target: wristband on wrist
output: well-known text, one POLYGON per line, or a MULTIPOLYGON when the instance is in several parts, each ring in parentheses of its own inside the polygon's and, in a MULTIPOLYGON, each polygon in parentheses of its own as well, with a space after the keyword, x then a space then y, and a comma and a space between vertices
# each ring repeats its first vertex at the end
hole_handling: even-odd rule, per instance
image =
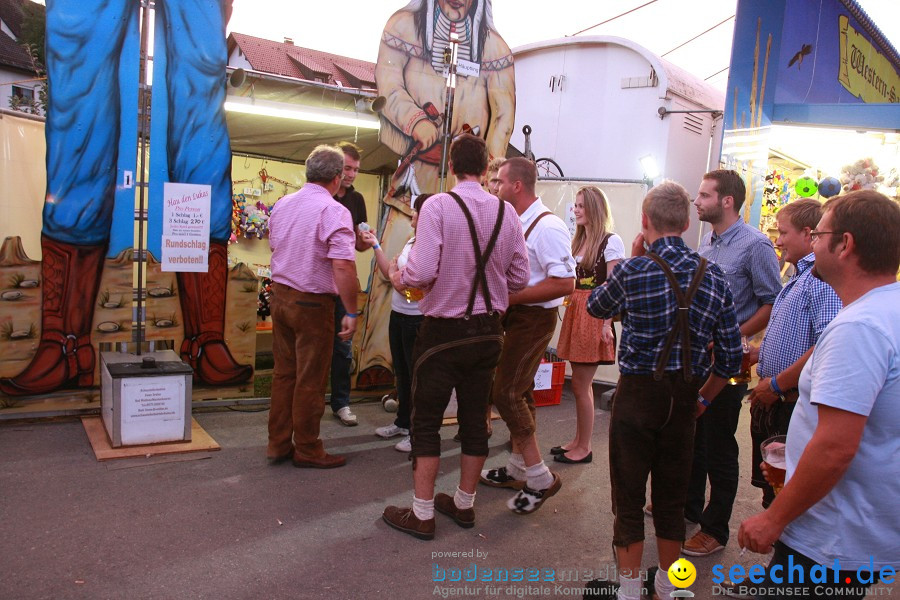
POLYGON ((698 393, 697 401, 702 405, 707 408, 709 407, 711 403, 707 400, 700 394, 698 393))
POLYGON ((358 315, 357 313, 353 313, 347 312, 345 316, 352 318, 354 318, 354 319, 358 317, 358 315))
POLYGON ((377 250, 381 248, 380 244, 378 243, 377 243, 372 246, 373 250, 377 250))
POLYGON ((770 386, 774 392, 780 396, 784 394, 782 390, 780 388, 777 383, 777 375, 770 378, 770 386))

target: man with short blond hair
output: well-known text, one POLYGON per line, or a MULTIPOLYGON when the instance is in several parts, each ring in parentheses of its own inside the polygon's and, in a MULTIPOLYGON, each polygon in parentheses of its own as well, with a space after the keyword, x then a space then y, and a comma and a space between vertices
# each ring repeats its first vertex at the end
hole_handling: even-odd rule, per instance
POLYGON ((555 330, 562 298, 573 292, 575 283, 575 261, 571 254, 569 230, 562 220, 551 212, 535 194, 536 168, 533 162, 522 157, 505 160, 498 172, 498 195, 515 209, 524 230, 530 268, 528 287, 509 296, 510 307, 503 319, 504 343, 493 385, 492 400, 510 430, 512 449, 506 467, 481 471, 480 482, 485 485, 515 489, 519 491, 506 505, 516 514, 531 514, 560 489, 561 481, 558 475, 551 472, 542 459, 537 443, 535 405, 532 393, 535 374, 555 330))
POLYGON ((298 191, 278 200, 273 208, 269 223, 269 241, 272 252, 271 268, 273 283, 271 310, 273 325, 273 353, 275 360, 272 384, 267 457, 272 465, 291 459, 295 467, 332 468, 345 465, 345 457, 327 454, 319 437, 320 423, 324 411, 325 391, 331 354, 322 348, 331 348, 335 327, 335 303, 339 296, 347 310, 339 323, 338 336, 343 340, 351 339, 356 328, 358 283, 355 260, 353 227, 349 212, 333 201, 333 196, 341 184, 344 165, 344 154, 337 148, 323 145, 315 148, 306 161, 307 184, 298 191))
POLYGON ((778 237, 775 244, 781 251, 783 260, 795 266, 795 273, 779 294, 774 303, 766 332, 759 350, 759 361, 757 371, 760 381, 750 394, 751 407, 752 473, 751 485, 763 489, 763 508, 769 507, 775 493, 762 476, 759 465, 762 460, 760 444, 770 437, 785 434, 799 393, 797 387, 801 371, 812 353, 817 340, 825 328, 841 309, 842 303, 830 285, 813 275, 815 257, 813 253, 810 232, 815 229, 824 212, 822 205, 817 199, 808 198, 792 201, 777 212, 778 237))
POLYGON ((822 219, 811 234, 816 273, 831 285, 845 306, 822 333, 799 379, 799 397, 789 428, 785 451, 786 483, 766 511, 742 522, 738 535, 739 546, 761 553, 774 552, 757 598, 781 598, 786 591, 805 598, 816 597, 864 598, 873 581, 894 581, 900 549, 900 520, 896 516, 896 502, 900 494, 900 284, 896 279, 900 258, 900 205, 872 189, 842 195, 827 201, 822 219), (797 572, 806 576, 798 581, 797 572))
POLYGON ((642 589, 640 571, 644 542, 643 506, 648 475, 651 480, 651 493, 659 559, 655 575, 648 574, 648 581, 660 599, 674 590, 666 572, 679 555, 685 536, 684 509, 691 469, 695 421, 724 386, 729 376, 739 367, 741 352, 740 334, 730 291, 721 269, 687 247, 680 235, 689 227, 690 196, 680 184, 666 180, 649 191, 642 205, 641 230, 632 245, 632 258, 617 265, 606 282, 592 292, 586 309, 594 317, 607 319, 623 313, 619 360, 620 376, 613 405, 609 436, 609 457, 615 519, 613 536, 620 586, 594 581, 589 587, 593 596, 629 600, 640 600, 642 589), (714 362, 707 349, 712 343, 714 362))

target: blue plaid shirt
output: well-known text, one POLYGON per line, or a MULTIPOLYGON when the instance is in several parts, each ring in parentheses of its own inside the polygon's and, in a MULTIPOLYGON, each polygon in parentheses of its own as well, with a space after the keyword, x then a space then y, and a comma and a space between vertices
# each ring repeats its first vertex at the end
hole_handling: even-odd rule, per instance
POLYGON ((790 366, 815 344, 824 329, 842 308, 842 303, 832 287, 812 274, 815 257, 813 252, 797 262, 797 271, 784 287, 775 300, 770 319, 760 350, 757 371, 760 377, 776 376, 790 366))
MULTIPOLYGON (((664 349, 666 338, 676 322, 677 301, 666 276, 659 266, 647 257, 635 257, 618 263, 605 284, 593 290, 586 308, 593 317, 608 319, 624 311, 622 337, 619 352, 619 370, 625 374, 652 374, 664 349)), ((717 375, 728 378, 739 371, 742 357, 741 337, 731 293, 722 271, 714 263, 709 263, 706 273, 691 304, 689 315, 691 341, 692 373, 704 380, 711 370, 710 355, 707 349, 710 340, 714 341, 715 362, 712 371, 717 375)), ((679 236, 658 238, 650 247, 650 252, 657 254, 669 265, 684 291, 688 288, 700 261, 700 256, 688 248, 679 236)), ((682 339, 678 334, 664 371, 682 371, 682 339)))
POLYGON ((699 254, 720 267, 729 285, 734 303, 738 322, 742 324, 755 314, 763 305, 772 304, 782 287, 778 259, 772 243, 767 236, 757 229, 739 219, 718 237, 712 232, 705 235, 698 249, 699 254))

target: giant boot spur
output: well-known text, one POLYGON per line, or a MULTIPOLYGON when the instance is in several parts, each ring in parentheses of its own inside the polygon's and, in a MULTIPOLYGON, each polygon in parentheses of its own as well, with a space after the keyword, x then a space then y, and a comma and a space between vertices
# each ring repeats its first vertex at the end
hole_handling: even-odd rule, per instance
POLYGON ((41 335, 38 348, 30 364, 16 377, 0 379, 0 392, 12 396, 19 396, 46 393, 62 387, 92 387, 94 382, 95 354, 90 337, 96 297, 101 277, 107 245, 83 246, 59 242, 42 235, 42 277, 41 335))
POLYGON ((182 359, 189 363, 194 370, 194 382, 219 386, 243 383, 249 379, 253 371, 252 366, 236 363, 224 341, 225 307, 228 269, 227 264, 227 246, 223 243, 210 243, 208 273, 178 272, 177 277, 180 293, 180 300, 183 316, 185 337, 180 351, 182 359))

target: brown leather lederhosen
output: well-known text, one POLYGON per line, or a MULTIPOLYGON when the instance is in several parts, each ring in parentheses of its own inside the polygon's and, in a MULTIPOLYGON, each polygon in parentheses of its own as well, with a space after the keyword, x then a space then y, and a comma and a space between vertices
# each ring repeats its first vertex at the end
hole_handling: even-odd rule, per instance
POLYGON ((488 451, 485 415, 495 368, 499 359, 503 339, 499 313, 495 312, 491 301, 486 272, 486 265, 496 245, 504 218, 505 202, 500 202, 496 223, 483 252, 480 247, 474 220, 468 208, 459 196, 453 192, 447 193, 456 200, 467 220, 474 252, 476 269, 465 315, 461 318, 443 318, 426 316, 420 326, 413 353, 412 397, 413 401, 411 438, 413 465, 417 456, 440 456, 440 430, 443 415, 450 398, 451 390, 455 389, 458 403, 457 418, 459 422, 462 453, 471 456, 486 456, 488 451), (485 301, 485 313, 473 314, 479 288, 485 301))

